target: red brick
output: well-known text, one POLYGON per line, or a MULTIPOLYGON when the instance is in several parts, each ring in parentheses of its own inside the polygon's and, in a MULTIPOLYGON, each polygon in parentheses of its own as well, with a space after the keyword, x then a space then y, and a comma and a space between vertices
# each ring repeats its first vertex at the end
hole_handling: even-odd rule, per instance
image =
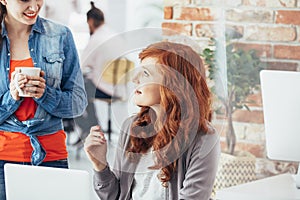
MULTIPOLYGON (((254 108, 251 110, 251 106, 250 108, 250 111, 246 110, 240 110, 242 109, 237 110, 234 112, 232 117, 235 122, 249 123, 262 124, 264 123, 263 112, 262 110, 253 110, 254 108)), ((225 115, 218 114, 216 116, 218 123, 218 127, 220 131, 221 127, 222 129, 226 129, 227 123, 227 118, 225 115)), ((262 106, 262 100, 260 94, 256 94, 256 95, 251 96, 250 95, 248 100, 253 100, 255 101, 255 105, 253 102, 252 107, 263 107, 262 106)))
POLYGON ((210 24, 196 24, 195 27, 195 32, 197 37, 204 37, 208 38, 215 37, 215 34, 214 25, 210 24))
POLYGON ((297 0, 244 0, 243 4, 247 6, 267 7, 275 8, 274 7, 278 8, 287 7, 291 7, 289 8, 295 7, 295 1, 297 0))
POLYGON ((213 9, 209 8, 205 8, 187 7, 174 7, 174 19, 181 20, 185 20, 196 21, 194 20, 203 21, 212 21, 216 19, 216 13, 213 9))
MULTIPOLYGON (((251 109, 251 107, 262 107, 263 103, 262 105, 262 100, 261 93, 259 92, 254 94, 249 95, 246 99, 247 102, 251 102, 246 104, 250 107, 250 111, 251 109)), ((250 112, 252 112, 251 110, 250 112)))
POLYGON ((259 57, 271 57, 272 53, 271 54, 272 50, 272 49, 271 45, 267 44, 261 44, 245 43, 235 43, 235 47, 238 48, 240 48, 247 51, 254 49, 259 57))
MULTIPOLYGON (((300 34, 300 26, 297 26, 297 33, 298 37, 296 41, 298 42, 299 45, 300 40, 300 36, 299 38, 300 34)), ((300 8, 299 7, 299 9, 300 9, 300 8)))
POLYGON ((243 37, 244 33, 244 27, 242 26, 236 25, 232 25, 226 24, 225 30, 227 35, 228 35, 228 37, 235 39, 237 39, 243 37))
MULTIPOLYGON (((203 6, 216 6, 216 1, 210 0, 193 0, 193 4, 203 6)), ((222 0, 222 4, 226 6, 233 7, 234 7, 238 6, 242 4, 242 0, 222 0)))
POLYGON ((231 21, 238 22, 242 22, 242 23, 246 22, 257 23, 272 23, 273 19, 273 11, 265 10, 255 10, 237 9, 231 9, 226 11, 226 20, 231 21))
POLYGON ((276 58, 287 59, 291 59, 300 60, 300 46, 297 45, 297 46, 278 45, 275 45, 274 48, 274 57, 276 58))
POLYGON ((171 7, 165 7, 164 10, 164 19, 172 19, 173 17, 173 8, 171 7))
POLYGON ((254 110, 250 111, 246 110, 238 110, 234 112, 233 116, 233 120, 238 122, 255 123, 261 124, 264 123, 263 114, 263 112, 258 110, 254 110))
POLYGON ((246 151, 251 153, 257 157, 265 157, 265 145, 263 144, 252 144, 245 141, 246 142, 238 141, 236 145, 236 151, 246 151))
POLYGON ((244 0, 243 3, 243 5, 249 6, 253 6, 264 7, 266 4, 266 0, 244 0))
POLYGON ((174 35, 178 35, 182 34, 190 36, 192 35, 192 24, 190 23, 185 24, 177 23, 170 23, 164 22, 163 24, 162 22, 163 34, 164 35, 170 35, 168 36, 174 35))
POLYGON ((253 26, 253 25, 245 28, 245 32, 244 37, 249 40, 262 41, 271 41, 286 42, 295 41, 297 35, 296 32, 296 28, 294 27, 283 27, 263 26, 253 26))
POLYGON ((266 62, 267 69, 272 70, 276 70, 293 71, 297 71, 298 67, 298 63, 288 62, 282 62, 278 61, 276 62, 266 62))
POLYGON ((277 11, 276 18, 276 23, 284 24, 299 25, 300 25, 300 13, 299 9, 298 11, 294 11, 288 10, 290 11, 284 10, 279 10, 281 11, 277 11))
MULTIPOLYGON (((263 144, 253 144, 241 141, 237 141, 236 144, 235 151, 245 151, 249 152, 255 156, 260 158, 265 157, 265 145, 263 144)), ((222 152, 227 152, 227 145, 225 141, 221 141, 221 146, 222 152)))

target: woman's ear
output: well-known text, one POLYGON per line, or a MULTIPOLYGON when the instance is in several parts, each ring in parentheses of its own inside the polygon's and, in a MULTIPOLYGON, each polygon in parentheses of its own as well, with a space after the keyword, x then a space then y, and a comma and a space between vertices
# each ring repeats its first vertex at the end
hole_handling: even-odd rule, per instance
POLYGON ((5 7, 7 3, 6 0, 0 0, 1 4, 2 3, 5 7))

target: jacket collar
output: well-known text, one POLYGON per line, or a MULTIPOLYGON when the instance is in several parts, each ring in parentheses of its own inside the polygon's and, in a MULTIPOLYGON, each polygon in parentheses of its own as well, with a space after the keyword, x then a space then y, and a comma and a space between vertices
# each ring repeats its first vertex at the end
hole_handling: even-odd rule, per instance
POLYGON ((1 29, 1 34, 2 38, 7 37, 7 32, 6 27, 4 22, 4 18, 1 23, 2 31, 1 29))
POLYGON ((45 29, 43 24, 42 21, 42 17, 41 19, 38 15, 36 23, 33 25, 31 32, 32 34, 32 31, 35 31, 39 33, 45 33, 45 29))

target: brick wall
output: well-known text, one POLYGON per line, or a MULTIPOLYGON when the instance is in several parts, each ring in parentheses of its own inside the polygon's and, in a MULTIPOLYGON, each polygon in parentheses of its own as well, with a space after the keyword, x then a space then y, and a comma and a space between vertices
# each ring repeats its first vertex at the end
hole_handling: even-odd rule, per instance
MULTIPOLYGON (((179 34, 186 35, 199 43, 200 47, 205 48, 210 37, 218 37, 218 35, 224 33, 222 26, 226 27, 226 32, 234 32, 239 36, 232 40, 238 48, 249 49, 256 49, 262 61, 265 65, 267 69, 281 70, 300 71, 300 0, 200 0, 164 0, 164 20, 162 27, 174 30, 179 34)), ((259 157, 265 157, 264 140, 264 132, 262 106, 260 94, 249 97, 255 99, 256 104, 252 105, 253 111, 240 110, 234 114, 234 126, 238 137, 237 150, 247 150, 259 157)), ((222 133, 225 128, 224 120, 219 120, 216 124, 222 133)))

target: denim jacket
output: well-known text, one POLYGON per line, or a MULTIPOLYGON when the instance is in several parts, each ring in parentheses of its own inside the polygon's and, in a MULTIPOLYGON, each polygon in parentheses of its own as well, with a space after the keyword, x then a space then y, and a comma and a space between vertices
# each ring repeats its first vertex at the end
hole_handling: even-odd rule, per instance
POLYGON ((2 47, 0 53, 0 72, 1 76, 0 83, 0 130, 14 132, 20 132, 30 137, 31 144, 33 148, 32 158, 32 164, 38 165, 42 162, 46 155, 45 151, 40 144, 36 136, 49 135, 63 129, 62 118, 70 118, 80 116, 84 111, 87 105, 87 102, 83 79, 79 64, 79 59, 71 31, 65 26, 59 25, 45 19, 38 17, 36 22, 32 27, 28 42, 30 54, 35 67, 41 68, 45 73, 46 86, 45 91, 42 97, 37 99, 33 98, 38 106, 34 118, 24 121, 19 121, 14 114, 23 100, 15 101, 10 94, 9 84, 10 56, 10 43, 4 22, 2 22, 2 47))

